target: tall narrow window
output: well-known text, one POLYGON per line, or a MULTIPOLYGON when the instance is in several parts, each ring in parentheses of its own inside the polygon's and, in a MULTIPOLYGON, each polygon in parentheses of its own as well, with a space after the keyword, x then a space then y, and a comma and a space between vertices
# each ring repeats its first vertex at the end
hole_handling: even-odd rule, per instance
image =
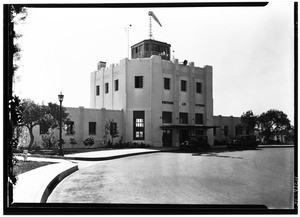
POLYGON ((199 113, 196 113, 195 116, 195 124, 203 124, 203 114, 199 113))
POLYGON ((89 135, 96 135, 96 122, 89 122, 89 135))
POLYGON ((162 115, 162 122, 165 123, 172 123, 172 112, 164 112, 163 110, 162 115))
POLYGON ((187 81, 183 80, 181 80, 181 91, 187 91, 187 81))
POLYGON ((74 130, 74 122, 73 121, 70 121, 66 122, 66 135, 73 135, 75 133, 74 130))
POLYGON ((179 123, 182 124, 188 124, 188 113, 179 113, 179 123))
POLYGON ((227 136, 228 136, 228 126, 224 126, 224 135, 227 136))
POLYGON ((40 123, 39 127, 40 125, 40 134, 46 134, 47 133, 49 128, 47 126, 45 123, 40 123))
POLYGON ((202 83, 198 82, 196 82, 196 92, 198 93, 202 93, 202 83))
POLYGON ((143 76, 135 76, 135 88, 143 88, 143 76))
POLYGON ((119 80, 117 78, 115 81, 115 87, 114 85, 115 91, 118 91, 119 87, 119 80))
POLYGON ((164 89, 166 90, 170 90, 170 78, 164 78, 164 89))
POLYGON ((107 94, 109 91, 109 83, 105 83, 105 93, 107 94))
POLYGON ((144 111, 133 111, 133 136, 134 140, 144 140, 145 138, 144 131, 145 133, 145 124, 144 111))
POLYGON ((98 84, 96 87, 96 94, 97 96, 100 95, 100 86, 98 84))

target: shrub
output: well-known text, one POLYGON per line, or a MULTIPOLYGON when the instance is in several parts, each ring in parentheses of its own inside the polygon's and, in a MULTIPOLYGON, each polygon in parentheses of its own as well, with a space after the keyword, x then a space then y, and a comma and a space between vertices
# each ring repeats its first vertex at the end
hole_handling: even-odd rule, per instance
POLYGON ((83 142, 85 146, 89 147, 93 145, 94 145, 94 138, 93 137, 89 137, 87 138, 83 141, 83 142))
POLYGON ((43 134, 41 136, 42 140, 42 144, 43 148, 47 149, 51 149, 50 150, 54 148, 56 143, 57 143, 57 141, 54 136, 54 133, 52 132, 47 132, 49 133, 43 134))
POLYGON ((31 152, 34 153, 41 150, 41 146, 37 145, 36 142, 34 142, 31 147, 31 152))
POLYGON ((76 140, 74 138, 70 138, 70 144, 73 146, 77 144, 76 140))

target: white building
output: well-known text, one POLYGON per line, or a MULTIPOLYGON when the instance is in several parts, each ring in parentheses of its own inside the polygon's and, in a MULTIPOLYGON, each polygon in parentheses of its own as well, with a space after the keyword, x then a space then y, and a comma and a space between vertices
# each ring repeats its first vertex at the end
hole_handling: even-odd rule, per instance
POLYGON ((193 62, 184 61, 183 64, 178 63, 178 60, 170 61, 170 45, 166 43, 152 40, 145 40, 131 47, 132 53, 132 59, 122 59, 118 65, 111 64, 107 69, 105 62, 98 62, 97 71, 91 73, 90 80, 90 96, 91 108, 119 110, 123 111, 123 122, 122 127, 124 141, 141 142, 157 147, 164 146, 178 146, 180 142, 186 139, 192 134, 198 134, 207 135, 209 139, 209 144, 213 146, 213 109, 212 86, 212 66, 195 67, 193 62))

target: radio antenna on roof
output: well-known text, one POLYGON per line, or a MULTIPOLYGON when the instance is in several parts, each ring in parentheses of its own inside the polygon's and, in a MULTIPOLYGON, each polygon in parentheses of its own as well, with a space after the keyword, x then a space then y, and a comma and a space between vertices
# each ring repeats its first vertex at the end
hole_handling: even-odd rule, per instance
POLYGON ((148 12, 149 18, 149 38, 151 39, 153 38, 152 31, 152 21, 151 17, 152 18, 162 27, 162 26, 158 19, 152 11, 150 11, 148 12))

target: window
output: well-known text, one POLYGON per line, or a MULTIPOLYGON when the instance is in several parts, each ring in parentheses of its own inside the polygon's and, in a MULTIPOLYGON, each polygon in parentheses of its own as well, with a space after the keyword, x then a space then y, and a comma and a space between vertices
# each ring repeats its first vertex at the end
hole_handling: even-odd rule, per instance
POLYGON ((105 83, 105 93, 107 94, 109 91, 109 83, 105 83))
POLYGON ((96 135, 96 122, 89 122, 89 135, 96 135))
POLYGON ((165 123, 172 123, 172 112, 162 112, 162 122, 165 123))
POLYGON ((98 84, 96 87, 96 94, 97 96, 100 95, 100 86, 98 84))
POLYGON ((133 136, 134 140, 144 140, 145 138, 144 134, 145 128, 145 126, 144 111, 133 111, 133 136))
POLYGON ((143 88, 143 76, 135 76, 135 88, 143 88))
POLYGON ((198 82, 196 82, 196 93, 202 93, 202 83, 198 82))
POLYGON ((228 126, 224 126, 224 135, 227 136, 228 136, 228 126))
POLYGON ((188 113, 179 113, 179 123, 182 124, 188 124, 188 113))
POLYGON ((40 126, 40 134, 46 134, 48 132, 48 128, 47 125, 48 124, 42 123, 38 126, 40 126))
POLYGON ((164 89, 169 90, 170 90, 170 78, 164 78, 164 89))
POLYGON ((118 91, 119 87, 119 83, 118 79, 116 80, 115 81, 115 86, 114 84, 115 91, 118 91))
POLYGON ((181 80, 181 91, 187 91, 187 81, 183 80, 181 80))
POLYGON ((203 124, 203 114, 199 113, 196 113, 195 116, 195 124, 203 124))
POLYGON ((68 121, 70 122, 66 122, 66 135, 73 135, 75 133, 74 130, 74 122, 72 121, 68 121))
POLYGON ((213 130, 213 135, 216 136, 216 127, 214 127, 213 130))

